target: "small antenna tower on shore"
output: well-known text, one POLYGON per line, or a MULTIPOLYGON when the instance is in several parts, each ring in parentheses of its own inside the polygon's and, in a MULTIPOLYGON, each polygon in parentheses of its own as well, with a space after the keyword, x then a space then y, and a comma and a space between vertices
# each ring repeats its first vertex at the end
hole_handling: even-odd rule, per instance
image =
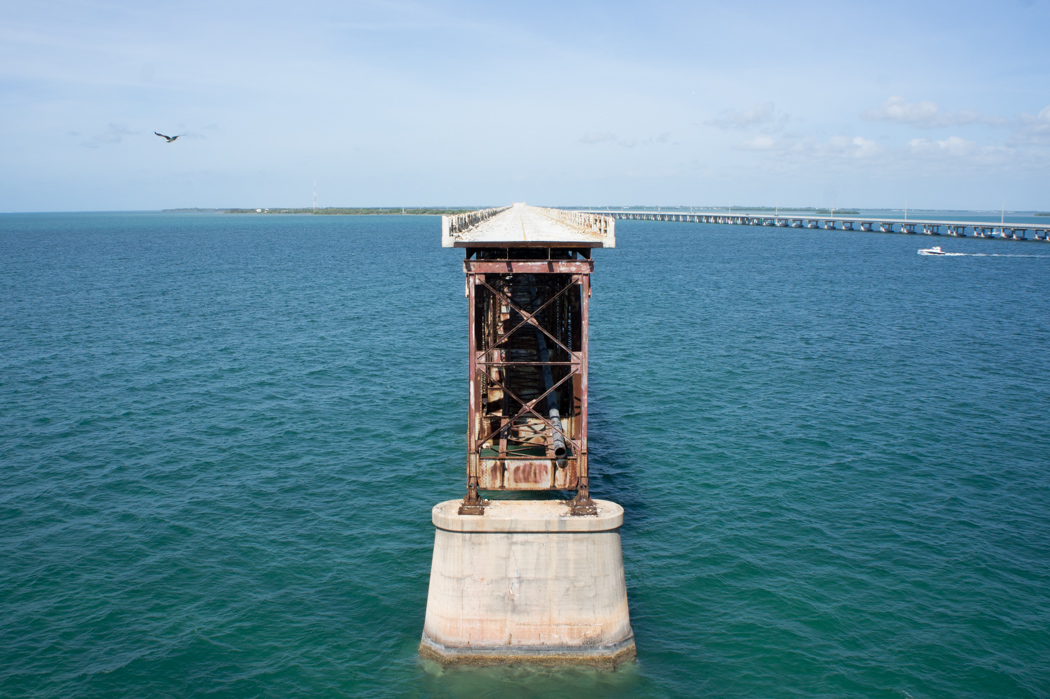
POLYGON ((314 179, 313 188, 312 210, 315 211, 317 210, 317 186, 316 181, 314 179))

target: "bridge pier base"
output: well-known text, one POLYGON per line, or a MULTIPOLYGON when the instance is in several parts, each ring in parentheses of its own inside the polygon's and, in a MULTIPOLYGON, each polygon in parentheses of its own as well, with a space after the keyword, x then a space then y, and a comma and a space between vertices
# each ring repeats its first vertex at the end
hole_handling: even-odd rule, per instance
POLYGON ((568 501, 491 501, 482 515, 459 515, 460 500, 439 503, 431 513, 436 532, 421 654, 446 664, 588 664, 612 668, 635 657, 635 643, 629 617, 619 530, 623 517, 622 506, 596 498, 597 516, 570 516, 568 501))

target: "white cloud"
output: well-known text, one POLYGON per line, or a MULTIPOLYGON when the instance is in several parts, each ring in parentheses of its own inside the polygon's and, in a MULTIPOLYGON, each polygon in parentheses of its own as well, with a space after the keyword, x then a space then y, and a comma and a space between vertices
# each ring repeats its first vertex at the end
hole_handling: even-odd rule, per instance
POLYGON ((976 142, 954 136, 941 140, 933 140, 925 138, 916 138, 908 141, 908 147, 913 153, 921 155, 946 155, 954 157, 963 157, 971 155, 979 151, 980 147, 976 142))
POLYGON ((859 136, 851 138, 840 136, 830 138, 826 148, 829 153, 843 157, 860 159, 871 158, 881 153, 882 147, 875 141, 859 136))
POLYGON ((812 138, 799 139, 792 137, 775 138, 768 135, 759 135, 738 144, 737 148, 744 150, 774 152, 779 152, 787 155, 814 160, 868 159, 881 155, 884 149, 876 141, 859 136, 852 137, 836 136, 822 142, 812 138))
POLYGON ((1050 145, 1050 106, 1047 106, 1034 116, 1027 113, 1021 114, 1008 141, 1009 145, 1050 145))
POLYGON ((726 110, 718 118, 706 121, 704 124, 725 130, 747 130, 758 127, 771 128, 775 129, 782 128, 789 118, 786 114, 776 112, 774 103, 767 101, 756 105, 744 111, 726 110))
POLYGON ((963 110, 956 112, 942 111, 935 102, 927 101, 909 103, 901 96, 891 96, 880 107, 863 112, 860 116, 864 120, 907 124, 919 128, 936 128, 955 125, 980 124, 1000 126, 1006 124, 1006 120, 1000 117, 982 114, 973 110, 963 110))
POLYGON ((920 138, 913 139, 906 145, 906 153, 923 161, 942 161, 956 164, 989 166, 1013 163, 1036 162, 1031 160, 1031 155, 1013 148, 1001 146, 983 146, 974 141, 955 136, 939 140, 920 138))

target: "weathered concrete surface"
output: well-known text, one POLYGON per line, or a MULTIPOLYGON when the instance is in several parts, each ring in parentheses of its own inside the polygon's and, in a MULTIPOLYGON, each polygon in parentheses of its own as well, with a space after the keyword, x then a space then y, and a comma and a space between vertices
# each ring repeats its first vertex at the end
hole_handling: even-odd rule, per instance
POLYGON ((529 206, 522 203, 516 203, 509 207, 442 217, 442 247, 497 247, 523 245, 558 246, 615 247, 615 220, 609 216, 529 206))
POLYGON ((594 500, 598 511, 596 516, 570 516, 568 501, 550 500, 526 501, 491 501, 486 507, 485 516, 459 515, 460 500, 441 502, 432 509, 432 520, 435 526, 445 531, 474 532, 597 532, 619 529, 623 521, 623 507, 610 501, 594 500))
POLYGON ((542 663, 583 663, 611 666, 634 658, 634 635, 630 625, 619 531, 624 513, 620 505, 597 499, 598 516, 570 517, 567 503, 560 501, 500 501, 487 505, 484 516, 458 515, 459 500, 437 504, 432 517, 437 529, 421 653, 444 662, 479 664, 515 662, 542 663))

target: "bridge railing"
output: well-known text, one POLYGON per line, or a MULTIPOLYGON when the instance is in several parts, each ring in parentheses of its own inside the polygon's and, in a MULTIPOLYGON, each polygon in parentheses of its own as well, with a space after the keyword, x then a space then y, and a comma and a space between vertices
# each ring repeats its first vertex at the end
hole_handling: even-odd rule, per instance
POLYGON ((578 229, 586 231, 599 237, 604 241, 606 247, 613 247, 615 242, 615 221, 613 217, 592 213, 549 208, 540 209, 546 216, 578 229))
POLYGON ((510 208, 509 206, 505 206, 467 212, 460 214, 442 216, 442 239, 444 247, 451 247, 456 239, 460 238, 466 232, 488 219, 510 208))

